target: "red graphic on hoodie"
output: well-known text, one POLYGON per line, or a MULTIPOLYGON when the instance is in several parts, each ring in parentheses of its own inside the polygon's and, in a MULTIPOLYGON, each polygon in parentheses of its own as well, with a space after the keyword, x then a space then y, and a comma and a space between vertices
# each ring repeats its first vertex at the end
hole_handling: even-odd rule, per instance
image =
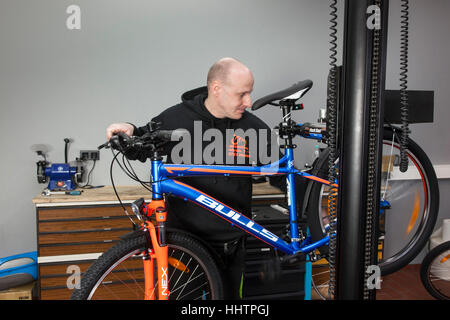
POLYGON ((235 134, 234 133, 233 138, 232 138, 228 147, 228 156, 242 157, 249 158, 250 158, 249 150, 247 146, 247 140, 244 138, 235 134))

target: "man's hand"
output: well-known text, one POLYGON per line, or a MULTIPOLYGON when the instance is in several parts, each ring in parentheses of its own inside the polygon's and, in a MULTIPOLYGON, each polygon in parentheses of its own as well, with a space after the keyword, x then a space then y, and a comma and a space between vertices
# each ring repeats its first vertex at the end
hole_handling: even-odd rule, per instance
POLYGON ((116 123, 109 125, 106 130, 106 137, 109 142, 110 139, 115 133, 122 132, 128 135, 128 136, 132 136, 133 134, 134 128, 131 124, 127 123, 116 123))

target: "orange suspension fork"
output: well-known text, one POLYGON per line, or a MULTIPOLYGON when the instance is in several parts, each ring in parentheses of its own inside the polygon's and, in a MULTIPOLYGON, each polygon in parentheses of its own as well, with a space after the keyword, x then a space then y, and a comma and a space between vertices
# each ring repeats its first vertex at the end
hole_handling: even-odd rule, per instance
POLYGON ((158 300, 168 300, 169 296, 168 279, 168 247, 165 241, 165 224, 167 213, 165 209, 163 200, 157 200, 155 201, 151 201, 147 207, 150 212, 149 216, 153 213, 155 213, 158 226, 158 237, 154 224, 147 220, 144 224, 149 233, 153 251, 148 260, 144 260, 145 290, 145 299, 155 300, 154 290, 155 292, 154 283, 153 265, 154 267, 153 259, 156 259, 157 265, 158 287, 158 300))
POLYGON ((153 259, 152 255, 148 254, 144 258, 144 268, 145 290, 145 300, 155 300, 154 287, 154 269, 153 259))

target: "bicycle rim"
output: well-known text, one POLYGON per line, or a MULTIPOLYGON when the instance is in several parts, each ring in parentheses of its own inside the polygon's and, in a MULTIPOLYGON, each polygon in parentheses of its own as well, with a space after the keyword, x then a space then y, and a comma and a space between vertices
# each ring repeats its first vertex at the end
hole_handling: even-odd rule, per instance
POLYGON ((324 259, 320 260, 320 261, 313 263, 312 267, 311 284, 314 291, 312 294, 312 299, 317 300, 326 300, 330 299, 329 292, 329 278, 330 280, 329 271, 329 267, 328 262, 324 259))
MULTIPOLYGON (((87 297, 88 300, 143 300, 145 294, 143 258, 144 254, 143 243, 141 247, 126 251, 119 255, 106 269, 98 278, 95 282, 87 297)), ((173 244, 169 244, 169 268, 168 273, 169 300, 209 300, 215 298, 215 290, 211 276, 205 265, 197 255, 190 250, 182 246, 173 244)), ((154 262, 154 285, 155 291, 154 293, 157 300, 157 293, 158 280, 157 282, 156 259, 154 262)))
MULTIPOLYGON (((384 214, 380 214, 378 260, 383 276, 399 269, 411 261, 423 247, 432 231, 436 219, 439 194, 437 188, 437 183, 434 171, 429 160, 425 161, 426 155, 414 144, 410 140, 410 147, 407 151, 409 165, 407 173, 401 173, 399 169, 399 160, 400 148, 396 138, 391 131, 386 130, 383 142, 383 151, 380 190, 380 197, 388 202, 389 209, 384 210, 384 214)), ((318 197, 311 196, 310 200, 318 202, 308 209, 313 216, 315 211, 319 217, 316 221, 308 216, 308 220, 313 234, 313 238, 319 238, 317 234, 325 235, 325 227, 329 224, 327 199, 328 187, 321 185, 311 193, 318 192, 318 197), (310 224, 319 224, 314 227, 310 224)), ((322 168, 318 174, 325 172, 322 168)), ((325 253, 326 249, 320 250, 325 253)))
POLYGON ((425 275, 421 274, 424 285, 429 292, 431 294, 436 298, 444 300, 450 300, 450 241, 437 247, 429 253, 430 256, 425 258, 423 267, 424 269, 425 275))
MULTIPOLYGON (((379 254, 379 264, 381 268, 396 261, 405 260, 408 254, 410 254, 427 235, 428 231, 427 225, 430 218, 431 200, 430 182, 422 164, 414 154, 407 150, 408 162, 408 171, 402 174, 399 169, 400 157, 400 146, 395 142, 390 141, 387 145, 384 140, 383 144, 383 158, 381 188, 380 194, 382 201, 385 200, 389 203, 390 208, 386 209, 380 216, 380 243, 383 247, 379 254), (388 151, 386 155, 384 151, 388 151)), ((415 250, 415 256, 418 250, 415 250)), ((422 246, 418 249, 421 250, 422 246)))

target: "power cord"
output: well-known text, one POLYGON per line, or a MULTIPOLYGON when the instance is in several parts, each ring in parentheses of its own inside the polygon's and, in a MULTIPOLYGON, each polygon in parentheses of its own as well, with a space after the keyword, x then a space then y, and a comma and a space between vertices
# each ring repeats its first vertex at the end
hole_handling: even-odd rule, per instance
POLYGON ((79 188, 84 189, 89 189, 101 187, 102 186, 94 186, 90 184, 91 175, 94 169, 96 164, 96 160, 93 160, 93 164, 91 169, 90 170, 88 174, 87 180, 85 185, 82 186, 78 186, 79 188))

